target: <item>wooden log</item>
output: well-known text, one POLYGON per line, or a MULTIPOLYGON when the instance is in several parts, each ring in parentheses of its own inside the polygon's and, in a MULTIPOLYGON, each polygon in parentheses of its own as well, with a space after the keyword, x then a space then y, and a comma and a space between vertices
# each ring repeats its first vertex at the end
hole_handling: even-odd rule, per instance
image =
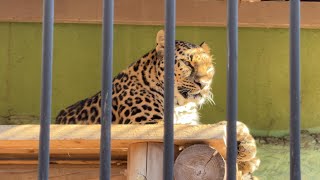
POLYGON ((202 179, 211 180, 222 180, 225 178, 225 174, 226 164, 224 159, 218 151, 208 145, 204 144, 197 144, 186 148, 180 153, 175 162, 174 167, 175 180, 204 180, 202 179))
MULTIPOLYGON (((139 143, 131 144, 129 148, 127 165, 128 163, 128 170, 127 174, 128 180, 163 180, 163 148, 163 143, 153 143, 149 142, 151 143, 139 143)), ((176 155, 178 151, 178 146, 175 149, 176 155)))

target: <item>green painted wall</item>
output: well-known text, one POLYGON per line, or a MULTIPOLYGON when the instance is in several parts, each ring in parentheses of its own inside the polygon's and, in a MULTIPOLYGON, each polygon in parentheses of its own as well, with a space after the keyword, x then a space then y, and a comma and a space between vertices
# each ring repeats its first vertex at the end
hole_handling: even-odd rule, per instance
MULTIPOLYGON (((240 28, 239 35, 239 120, 247 123, 254 133, 258 135, 275 134, 287 131, 289 115, 288 42, 288 29, 240 28)), ((0 23, 0 124, 38 123, 39 112, 41 71, 41 24, 31 23, 0 23)), ((56 24, 54 38, 53 91, 53 120, 60 109, 80 99, 93 94, 100 89, 101 35, 101 25, 75 24, 56 24)), ((215 95, 215 106, 207 105, 201 109, 203 123, 212 123, 225 119, 226 111, 226 32, 226 28, 202 27, 177 27, 177 39, 200 43, 205 40, 211 47, 214 54, 216 66, 216 74, 213 86, 213 91, 215 95)), ((320 127, 320 102, 320 53, 319 49, 320 43, 320 30, 303 29, 301 33, 302 83, 302 128, 315 128, 320 127)), ((154 46, 156 32, 162 27, 156 26, 149 26, 115 25, 114 72, 117 73, 154 46)))

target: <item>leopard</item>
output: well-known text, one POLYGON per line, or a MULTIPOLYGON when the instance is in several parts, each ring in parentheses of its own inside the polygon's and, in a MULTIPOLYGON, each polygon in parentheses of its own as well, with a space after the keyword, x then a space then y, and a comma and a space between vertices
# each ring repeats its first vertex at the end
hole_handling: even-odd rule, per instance
MULTIPOLYGON (((159 124, 163 123, 164 115, 164 97, 165 51, 165 32, 161 29, 156 36, 156 44, 154 48, 149 51, 140 58, 119 73, 113 78, 112 87, 112 124, 159 124)), ((196 125, 200 123, 199 109, 206 103, 214 103, 211 88, 215 71, 214 60, 210 48, 206 42, 203 42, 198 45, 185 41, 175 40, 174 63, 174 124, 185 124, 196 125)), ((79 101, 61 110, 56 118, 55 124, 81 124, 85 125, 101 123, 101 100, 102 102, 101 90, 92 96, 79 101)), ((243 162, 240 167, 246 174, 250 174, 255 170, 256 162, 251 162, 255 157, 255 151, 251 149, 255 147, 254 140, 247 140, 251 146, 247 146, 245 137, 251 137, 250 132, 246 131, 238 138, 239 163, 243 162), (252 152, 242 152, 246 148, 252 150, 252 152)), ((243 123, 238 126, 245 129, 247 128, 243 123)))
MULTIPOLYGON (((164 66, 165 62, 164 57, 164 31, 162 30, 157 33, 156 43, 156 47, 147 53, 113 78, 112 97, 112 122, 115 124, 156 124, 162 121, 164 117, 164 66)), ((175 47, 174 97, 174 120, 175 124, 199 124, 199 116, 197 107, 203 104, 207 101, 212 101, 211 84, 215 71, 209 46, 204 42, 198 45, 183 41, 175 40, 175 47)), ((101 91, 90 97, 82 100, 60 111, 56 119, 56 124, 99 124, 101 120, 101 91)))

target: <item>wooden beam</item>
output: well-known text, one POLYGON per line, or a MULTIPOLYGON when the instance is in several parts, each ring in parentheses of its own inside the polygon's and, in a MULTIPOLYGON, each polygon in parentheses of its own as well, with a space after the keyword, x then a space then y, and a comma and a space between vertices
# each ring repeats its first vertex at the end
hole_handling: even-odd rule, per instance
MULTIPOLYGON (((289 1, 262 1, 260 2, 241 2, 239 5, 239 27, 255 27, 278 28, 287 28, 289 23, 289 1)), ((177 19, 176 21, 178 26, 226 26, 226 2, 215 0, 177 0, 177 19)), ((164 25, 164 0, 137 0, 133 1, 123 0, 117 0, 115 3, 115 24, 151 25, 164 25)), ((55 22, 60 23, 101 23, 102 11, 102 0, 56 0, 55 11, 55 22)), ((0 0, 0 22, 41 22, 42 18, 42 0, 30 0, 26 1, 18 0, 0 0)), ((301 28, 320 28, 320 2, 301 2, 301 28)))
MULTIPOLYGON (((50 164, 50 172, 49 179, 67 179, 86 180, 90 179, 91 180, 99 180, 99 165, 62 165, 50 164)), ((1 179, 10 180, 33 179, 37 179, 38 169, 37 165, 0 165, 0 175, 1 179)), ((126 180, 126 164, 121 165, 112 165, 111 174, 111 180, 126 180)))
MULTIPOLYGON (((51 137, 50 145, 51 163, 65 163, 70 161, 70 163, 79 162, 85 163, 89 162, 93 163, 97 163, 99 158, 100 138, 100 125, 51 125, 50 137, 51 137)), ((36 162, 39 148, 38 145, 39 141, 39 125, 2 125, 0 128, 0 164, 7 164, 11 162, 21 163, 36 162)), ((146 142, 163 142, 163 125, 112 125, 112 156, 113 160, 126 160, 129 145, 133 143, 146 142)), ((175 125, 174 129, 175 133, 175 144, 178 146, 187 146, 191 144, 200 143, 208 144, 214 147, 223 155, 225 155, 225 136, 226 134, 224 125, 200 125, 196 126, 188 125, 175 125)))

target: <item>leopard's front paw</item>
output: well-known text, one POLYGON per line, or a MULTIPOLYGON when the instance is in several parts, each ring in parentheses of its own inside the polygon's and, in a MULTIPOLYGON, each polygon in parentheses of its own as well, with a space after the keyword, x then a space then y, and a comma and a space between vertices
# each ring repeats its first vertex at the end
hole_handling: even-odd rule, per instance
POLYGON ((243 123, 238 121, 237 124, 237 134, 238 152, 238 158, 237 156, 238 161, 248 161, 254 158, 255 158, 257 152, 255 140, 254 139, 250 133, 248 127, 243 123))
POLYGON ((255 158, 252 159, 248 161, 238 161, 238 168, 242 173, 243 175, 250 174, 257 170, 260 164, 260 159, 255 157, 255 158))
POLYGON ((250 174, 246 174, 241 177, 241 180, 259 180, 259 178, 255 176, 252 175, 252 173, 248 173, 250 174))
POLYGON ((250 133, 248 127, 243 123, 238 121, 237 124, 237 133, 238 153, 237 160, 239 171, 241 171, 243 175, 241 180, 258 180, 258 178, 252 175, 253 172, 257 170, 260 164, 260 159, 256 157, 257 150, 255 141, 253 137, 250 133))
MULTIPOLYGON (((243 179, 254 179, 257 177, 252 176, 252 173, 259 167, 260 163, 260 159, 256 157, 257 149, 255 141, 253 137, 250 133, 249 129, 244 123, 237 121, 237 149, 238 147, 237 162, 239 170, 240 171, 241 171, 243 175, 243 179)), ((227 121, 223 121, 216 123, 219 125, 227 125, 227 121)))
MULTIPOLYGON (((238 151, 237 160, 240 161, 247 161, 253 159, 256 155, 257 150, 256 148, 256 144, 254 139, 250 133, 250 132, 247 126, 243 123, 239 121, 237 121, 237 141, 238 151)), ((218 125, 222 125, 226 126, 227 125, 227 121, 221 121, 216 124, 218 125)))

